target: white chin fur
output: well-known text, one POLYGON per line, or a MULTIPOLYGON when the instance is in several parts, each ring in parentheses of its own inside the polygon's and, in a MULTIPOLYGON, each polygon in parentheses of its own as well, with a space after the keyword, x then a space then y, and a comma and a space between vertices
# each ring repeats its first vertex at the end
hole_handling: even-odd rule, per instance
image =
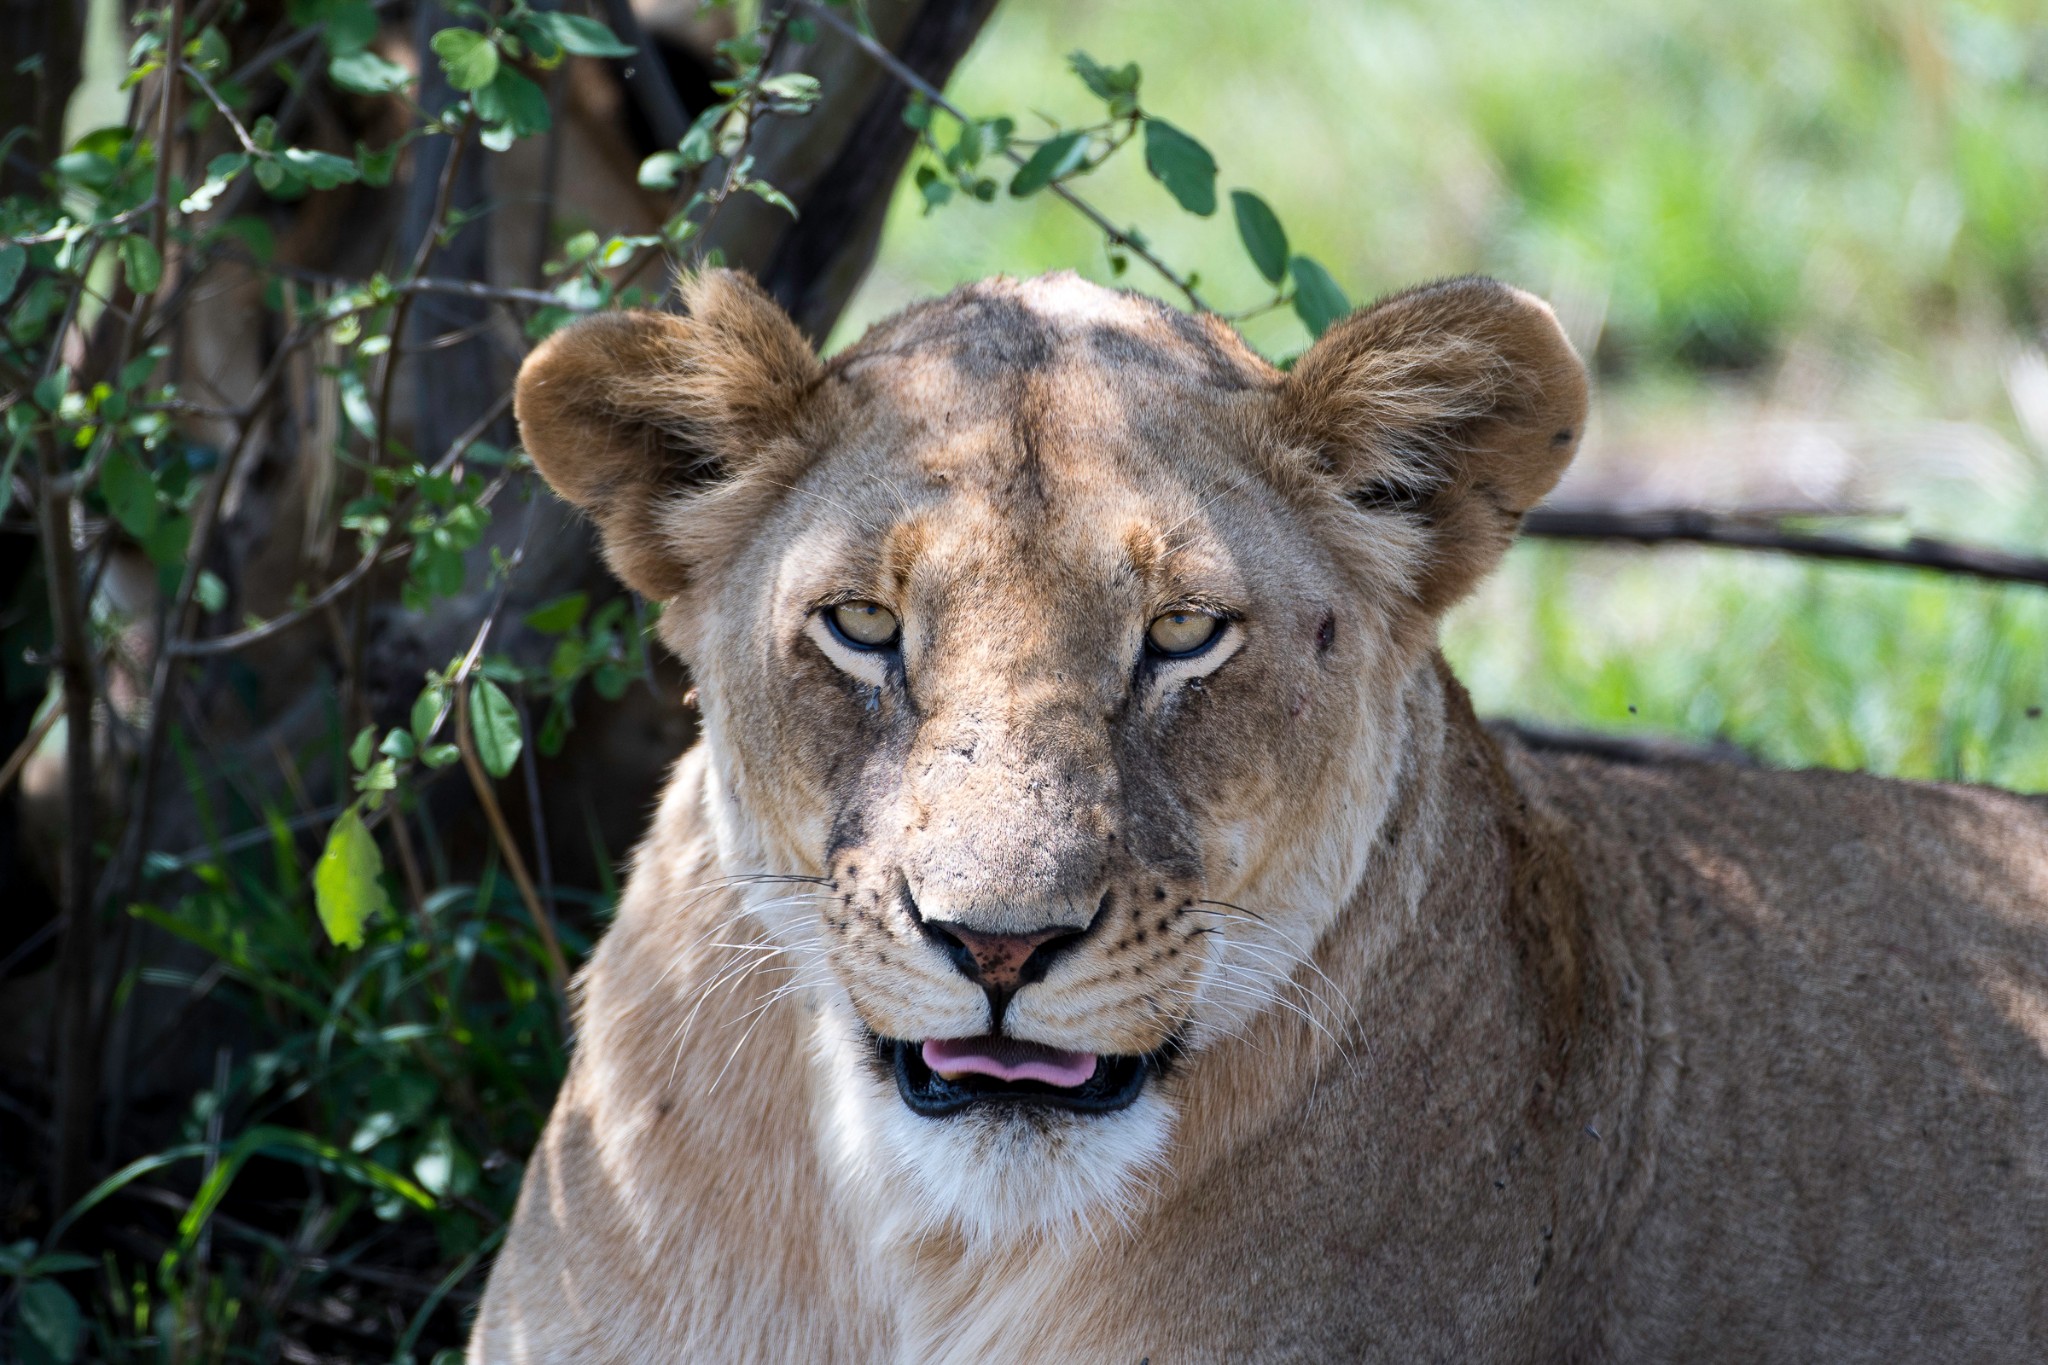
POLYGON ((902 1101, 893 1084, 876 1078, 841 1007, 818 1012, 818 1051, 831 1085, 830 1118, 822 1139, 826 1161, 867 1209, 881 1240, 914 1242, 932 1234, 956 1233, 971 1246, 1014 1248, 1020 1237, 1087 1238, 1106 1244, 1124 1234, 1156 1185, 1175 1119, 1173 1106, 1150 1085, 1130 1107, 1105 1115, 979 1107, 941 1120, 917 1116, 902 1101))

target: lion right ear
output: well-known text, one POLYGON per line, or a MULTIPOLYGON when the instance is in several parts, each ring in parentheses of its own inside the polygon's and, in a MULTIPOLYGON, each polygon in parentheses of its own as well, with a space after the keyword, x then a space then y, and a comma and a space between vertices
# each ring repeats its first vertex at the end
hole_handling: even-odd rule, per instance
MULTIPOLYGON (((553 490, 597 521, 608 563, 624 582, 651 600, 668 600, 688 590, 703 547, 717 542, 685 525, 692 496, 730 486, 749 475, 791 468, 804 458, 796 435, 805 401, 821 374, 821 363, 786 314, 748 278, 730 270, 704 272, 682 285, 684 314, 631 310, 595 315, 553 334, 527 358, 518 375, 514 406, 525 448, 553 490)), ((726 518, 742 510, 721 498, 726 518)))
POLYGON ((1466 593, 1502 556, 1526 512, 1551 490, 1569 462, 1583 430, 1588 400, 1586 371, 1549 307, 1534 296, 1485 278, 1465 278, 1417 288, 1391 297, 1334 326, 1299 359, 1280 391, 1280 429, 1342 496, 1361 511, 1402 523, 1416 549, 1411 588, 1423 612, 1432 618, 1466 593))

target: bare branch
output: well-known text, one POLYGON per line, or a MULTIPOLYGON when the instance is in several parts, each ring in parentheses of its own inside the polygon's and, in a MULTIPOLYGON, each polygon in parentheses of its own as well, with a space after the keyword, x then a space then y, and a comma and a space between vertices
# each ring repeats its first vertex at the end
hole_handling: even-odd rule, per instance
POLYGON ((1694 509, 1631 512, 1586 508, 1542 508, 1527 514, 1522 533, 1541 539, 1585 541, 1619 540, 1644 545, 1683 543, 1781 553, 1813 558, 1916 568, 2001 582, 2048 586, 2048 559, 1915 536, 1902 545, 1886 546, 1835 535, 1790 531, 1755 519, 1694 509))

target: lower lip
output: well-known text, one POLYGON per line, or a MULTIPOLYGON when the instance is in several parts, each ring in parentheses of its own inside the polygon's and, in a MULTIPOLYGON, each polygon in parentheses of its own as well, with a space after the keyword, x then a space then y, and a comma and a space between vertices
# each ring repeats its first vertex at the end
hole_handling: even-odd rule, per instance
POLYGON ((1083 1113, 1107 1113, 1126 1108, 1138 1098, 1156 1067, 1151 1058, 1141 1056, 1103 1056, 1095 1073, 1086 1084, 1066 1089, 1027 1081, 1003 1082, 983 1077, 950 1082, 932 1072, 920 1055, 920 1044, 876 1038, 876 1045, 893 1071, 899 1094, 906 1106, 921 1117, 940 1118, 956 1115, 979 1106, 1039 1106, 1083 1113))

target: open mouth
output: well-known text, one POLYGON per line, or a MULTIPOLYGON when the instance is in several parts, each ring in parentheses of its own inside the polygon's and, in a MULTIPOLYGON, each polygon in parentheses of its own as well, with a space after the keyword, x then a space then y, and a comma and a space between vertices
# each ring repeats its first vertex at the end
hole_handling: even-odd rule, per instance
POLYGON ((927 1118, 954 1115, 978 1103, 1034 1104, 1097 1113, 1122 1109, 1135 1101, 1156 1065, 1151 1057, 1104 1055, 1066 1051, 1007 1037, 987 1036, 973 1038, 911 1042, 875 1038, 875 1046, 893 1069, 900 1097, 912 1111, 927 1118))

